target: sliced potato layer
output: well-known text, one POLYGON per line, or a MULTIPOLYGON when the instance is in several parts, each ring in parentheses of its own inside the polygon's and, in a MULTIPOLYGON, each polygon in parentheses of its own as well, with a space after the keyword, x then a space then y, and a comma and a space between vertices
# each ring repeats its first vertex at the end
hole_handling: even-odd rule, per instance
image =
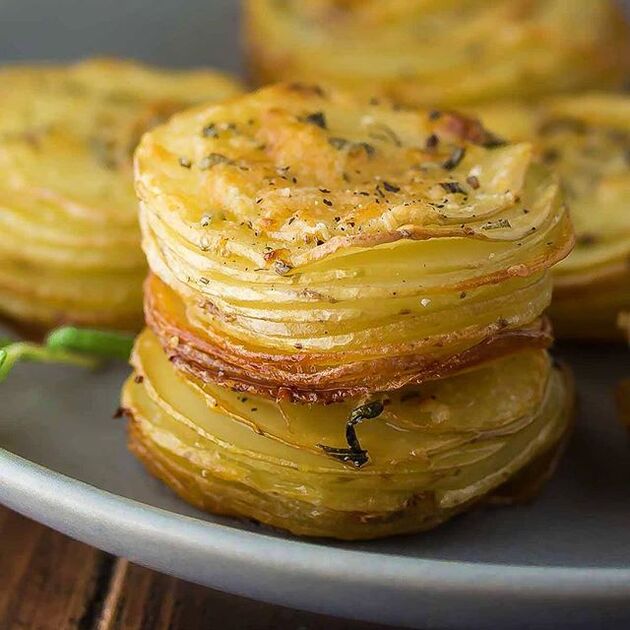
POLYGON ((141 283, 146 270, 137 223, 137 205, 132 182, 131 155, 142 133, 184 106, 204 100, 217 101, 233 95, 239 90, 231 80, 209 71, 171 72, 156 70, 129 62, 93 60, 67 66, 9 66, 0 71, 0 312, 23 322, 46 326, 62 321, 135 329, 141 321, 141 283))
POLYGON ((531 144, 505 145, 474 121, 449 113, 376 104, 318 87, 292 84, 271 87, 223 105, 189 110, 145 136, 136 154, 136 187, 140 197, 144 247, 153 275, 147 287, 146 314, 166 349, 177 336, 174 353, 185 368, 244 389, 267 380, 271 390, 258 387, 258 393, 333 400, 367 391, 389 389, 439 376, 488 357, 520 349, 524 339, 543 347, 550 338, 538 320, 550 299, 549 267, 564 257, 573 245, 572 228, 554 175, 533 160, 531 144))
POLYGON ((303 405, 244 395, 175 371, 152 332, 146 331, 138 338, 133 359, 135 373, 125 386, 122 403, 131 420, 131 448, 177 492, 200 507, 222 513, 245 516, 304 535, 330 536, 347 539, 369 538, 428 529, 487 496, 513 476, 550 457, 567 431, 571 395, 565 375, 552 366, 546 351, 523 351, 449 378, 368 398, 372 404, 381 404, 382 414, 357 424, 356 433, 368 462, 360 467, 332 456, 331 449, 346 446, 346 421, 356 407, 369 401, 365 397, 334 405, 303 405))

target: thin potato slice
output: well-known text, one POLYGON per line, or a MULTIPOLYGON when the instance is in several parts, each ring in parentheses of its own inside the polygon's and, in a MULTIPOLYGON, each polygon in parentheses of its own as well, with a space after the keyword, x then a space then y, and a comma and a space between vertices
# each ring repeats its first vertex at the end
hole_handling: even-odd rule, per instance
POLYGON ((573 242, 572 229, 555 176, 533 160, 531 144, 504 145, 476 122, 454 114, 377 104, 315 86, 290 84, 271 87, 223 105, 189 110, 145 136, 136 154, 136 187, 140 198, 144 248, 153 274, 147 285, 146 316, 167 349, 173 336, 183 341, 170 349, 182 369, 244 389, 305 400, 336 400, 366 391, 385 390, 445 374, 475 362, 521 348, 525 342, 545 346, 550 336, 537 320, 550 301, 548 268, 568 254, 573 242))
POLYGON ((504 481, 558 447, 569 426, 570 393, 565 376, 553 367, 545 351, 525 351, 417 389, 411 388, 383 397, 389 401, 379 418, 364 421, 358 428, 362 446, 369 455, 369 464, 359 469, 331 458, 320 446, 343 444, 345 420, 358 399, 329 407, 273 402, 268 399, 243 395, 181 376, 167 360, 154 334, 146 330, 137 341, 133 361, 136 372, 124 388, 123 405, 131 420, 132 448, 163 478, 181 494, 201 506, 217 511, 249 517, 298 533, 352 539, 419 531, 435 525, 496 490, 504 481))
POLYGON ((142 321, 140 292, 147 267, 140 248, 140 235, 137 223, 137 203, 132 184, 131 154, 143 132, 185 106, 206 100, 215 101, 235 95, 239 90, 232 80, 211 71, 174 72, 155 69, 129 62, 109 60, 91 60, 67 66, 10 66, 0 70, 0 285, 0 313, 22 322, 45 328, 64 321, 136 330, 142 321))

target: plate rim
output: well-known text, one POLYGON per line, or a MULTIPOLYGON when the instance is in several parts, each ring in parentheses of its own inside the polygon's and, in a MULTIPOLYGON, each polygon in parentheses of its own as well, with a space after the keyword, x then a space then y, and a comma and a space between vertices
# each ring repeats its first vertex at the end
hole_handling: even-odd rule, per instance
MULTIPOLYGON (((356 590, 377 589, 389 597, 431 595, 439 600, 446 592, 454 598, 505 597, 525 605, 539 599, 554 603, 580 602, 593 604, 630 602, 630 567, 577 567, 503 564, 408 557, 394 553, 384 553, 329 547, 306 540, 277 538, 262 532, 252 532, 174 512, 113 493, 61 473, 0 448, 0 502, 25 515, 81 541, 151 568, 217 589, 281 605, 372 621, 378 616, 370 605, 363 611, 323 601, 309 602, 304 593, 314 588, 325 591, 342 586, 356 590), (174 549, 194 562, 194 552, 210 557, 225 573, 220 576, 212 571, 200 579, 199 568, 174 565, 146 545, 156 543, 163 553, 174 549), (291 592, 278 593, 278 580, 286 585, 291 592), (291 590, 290 582, 298 577, 304 582, 291 590), (370 571, 364 570, 369 555, 370 571)), ((379 620, 406 625, 417 619, 409 609, 393 615, 381 616, 379 620)))

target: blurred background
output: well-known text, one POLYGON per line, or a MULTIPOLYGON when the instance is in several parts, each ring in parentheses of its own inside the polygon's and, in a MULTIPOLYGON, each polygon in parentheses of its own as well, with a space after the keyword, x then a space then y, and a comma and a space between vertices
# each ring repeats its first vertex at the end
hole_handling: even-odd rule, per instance
POLYGON ((238 72, 241 67, 237 53, 238 23, 238 0, 55 0, 0 0, 0 61, 35 59, 64 60, 96 55, 128 56, 148 62, 177 67, 211 64, 222 69, 238 72))
MULTIPOLYGON (((148 62, 177 67, 211 64, 222 69, 239 72, 242 68, 238 53, 238 0, 61 0, 0 0, 0 61, 34 59, 50 59, 59 60, 106 54, 131 57, 148 62)), ((630 14, 630 0, 620 0, 630 14)))

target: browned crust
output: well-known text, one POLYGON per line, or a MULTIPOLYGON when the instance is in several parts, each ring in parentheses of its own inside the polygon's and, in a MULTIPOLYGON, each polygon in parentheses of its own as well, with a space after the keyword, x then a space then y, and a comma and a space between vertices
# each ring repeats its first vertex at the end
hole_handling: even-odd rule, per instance
MULTIPOLYGON (((420 352, 409 354, 402 347, 396 354, 365 360, 355 360, 332 366, 330 355, 297 353, 292 355, 276 355, 245 348, 223 336, 213 335, 179 319, 163 307, 160 292, 169 291, 157 277, 150 275, 145 284, 145 315, 147 324, 157 336, 164 350, 176 368, 205 382, 214 382, 236 390, 279 400, 289 400, 293 402, 327 404, 380 391, 388 391, 430 380, 436 380, 487 361, 525 349, 548 347, 552 341, 551 329, 546 319, 537 320, 527 329, 502 329, 500 324, 492 325, 481 342, 457 354, 438 359, 430 358, 420 352)), ((439 346, 453 340, 454 333, 443 338, 436 338, 434 346, 439 346)))

